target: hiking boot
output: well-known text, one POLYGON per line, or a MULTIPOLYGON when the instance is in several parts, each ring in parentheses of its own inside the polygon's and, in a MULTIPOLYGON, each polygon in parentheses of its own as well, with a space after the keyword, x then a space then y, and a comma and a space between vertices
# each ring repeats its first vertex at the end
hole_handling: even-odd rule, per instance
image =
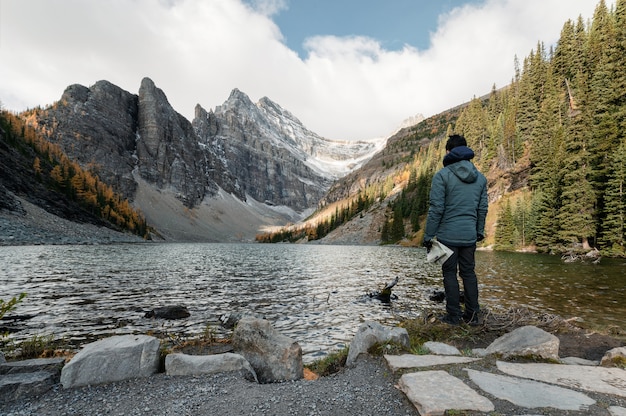
POLYGON ((477 313, 472 313, 471 315, 465 314, 462 317, 463 321, 470 326, 480 326, 481 324, 479 316, 477 313))
POLYGON ((438 319, 442 322, 449 325, 459 326, 461 322, 461 321, 458 317, 454 317, 446 314, 442 316, 438 319))

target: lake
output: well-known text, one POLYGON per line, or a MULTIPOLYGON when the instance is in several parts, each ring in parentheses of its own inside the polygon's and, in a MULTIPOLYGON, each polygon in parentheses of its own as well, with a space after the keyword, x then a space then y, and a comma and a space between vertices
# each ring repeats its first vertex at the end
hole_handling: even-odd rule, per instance
MULTIPOLYGON (((429 300, 429 296, 442 287, 439 267, 425 262, 425 249, 390 246, 359 246, 236 244, 144 244, 42 246, 0 246, 0 298, 6 301, 23 291, 28 295, 10 315, 34 315, 20 324, 21 330, 10 334, 17 342, 35 335, 51 335, 78 344, 106 335, 142 332, 164 333, 181 338, 202 335, 207 329, 221 337, 230 333, 219 325, 220 315, 249 312, 268 319, 276 329, 298 341, 302 347, 306 363, 348 344, 362 321, 372 320, 392 325, 408 318, 418 317, 424 309, 444 311, 444 305, 429 300), (144 319, 145 312, 161 305, 186 305, 192 316, 182 320, 144 319), (400 279, 393 292, 398 298, 387 304, 368 296, 396 276, 400 279)), ((589 326, 623 326, 626 315, 626 261, 622 259, 604 259, 598 264, 564 263, 556 256, 480 251, 476 257, 482 308, 496 310, 519 306, 566 317, 579 317, 589 326)))

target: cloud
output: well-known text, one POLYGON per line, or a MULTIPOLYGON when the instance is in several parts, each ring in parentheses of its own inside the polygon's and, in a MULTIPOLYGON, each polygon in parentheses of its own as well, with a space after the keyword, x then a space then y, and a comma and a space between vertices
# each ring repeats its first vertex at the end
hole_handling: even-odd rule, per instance
POLYGON ((142 77, 149 76, 165 92, 175 109, 191 119, 196 102, 208 109, 224 103, 233 88, 238 88, 256 101, 265 95, 290 111, 310 129, 326 137, 336 139, 360 139, 387 135, 404 119, 418 113, 432 115, 490 91, 492 85, 503 86, 512 79, 514 56, 522 60, 540 40, 550 44, 557 40, 563 24, 567 19, 590 18, 597 2, 593 0, 568 0, 566 8, 561 0, 488 0, 480 5, 458 8, 441 17, 428 49, 419 50, 408 45, 398 51, 385 50, 375 39, 356 36, 344 38, 329 36, 312 37, 306 41, 307 57, 302 59, 285 45, 283 36, 271 17, 288 5, 284 0, 259 0, 249 3, 233 0, 55 0, 2 0, 0 13, 0 99, 6 107, 17 110, 51 103, 59 99, 66 86, 76 83, 91 85, 102 78, 136 94, 142 77))

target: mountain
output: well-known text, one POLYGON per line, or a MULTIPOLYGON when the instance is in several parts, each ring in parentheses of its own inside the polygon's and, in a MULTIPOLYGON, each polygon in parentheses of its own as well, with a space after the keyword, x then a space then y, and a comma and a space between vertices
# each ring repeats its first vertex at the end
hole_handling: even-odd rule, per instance
POLYGON ((105 81, 100 81, 90 87, 74 85, 68 87, 59 101, 47 108, 29 111, 19 115, 50 142, 59 145, 68 157, 95 174, 143 212, 147 221, 166 241, 221 241, 252 240, 261 227, 281 225, 298 220, 312 212, 335 180, 360 167, 385 146, 385 139, 349 142, 327 140, 305 128, 297 118, 266 97, 255 104, 241 91, 234 89, 223 105, 208 111, 197 105, 193 121, 186 119, 172 108, 165 94, 148 78, 144 78, 136 95, 105 81))

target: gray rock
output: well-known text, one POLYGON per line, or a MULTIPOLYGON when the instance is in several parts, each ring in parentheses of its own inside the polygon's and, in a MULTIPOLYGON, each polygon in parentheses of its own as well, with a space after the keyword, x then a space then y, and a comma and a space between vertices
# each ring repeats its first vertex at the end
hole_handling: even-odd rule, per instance
POLYGON ((0 351, 0 364, 3 363, 7 362, 6 361, 5 357, 3 352, 0 351))
POLYGON ((256 373, 260 383, 268 383, 282 381, 297 380, 303 378, 302 350, 299 344, 290 338, 277 332, 268 321, 250 317, 244 317, 239 322, 233 334, 233 349, 248 361, 256 373))
POLYGON ((561 358, 560 361, 562 364, 573 365, 581 365, 596 366, 600 364, 600 362, 598 361, 587 360, 579 357, 564 357, 566 358, 561 358))
POLYGON ((469 369, 467 370, 471 380, 478 385, 480 389, 500 399, 509 401, 517 406, 529 408, 541 408, 546 407, 564 410, 583 411, 589 406, 596 404, 594 400, 582 393, 567 389, 535 381, 522 379, 499 375, 469 369))
POLYGON ((461 352, 455 347, 444 343, 431 341, 428 341, 423 344, 423 347, 430 351, 432 353, 438 355, 461 355, 461 352))
POLYGON ((487 350, 486 348, 474 348, 476 349, 472 349, 472 353, 474 356, 481 357, 485 357, 488 355, 487 350))
POLYGON ((158 371, 160 342, 157 338, 144 335, 124 335, 106 338, 89 344, 73 357, 69 363, 64 366, 61 375, 61 382, 64 388, 69 388, 81 386, 106 383, 135 378, 150 376, 158 371))
POLYGON ((58 380, 58 375, 45 371, 37 371, 39 372, 7 374, 0 376, 0 403, 22 399, 41 394, 49 390, 55 385, 58 380))
POLYGON ((446 410, 490 412, 494 410, 494 406, 492 402, 479 394, 457 378, 444 371, 421 371, 423 372, 405 374, 399 379, 398 388, 405 393, 421 415, 443 415, 446 410))
POLYGON ((410 344, 408 333, 405 328, 393 327, 384 326, 376 322, 369 321, 362 324, 358 329, 350 345, 348 355, 346 362, 346 366, 353 367, 356 363, 358 356, 367 352, 369 348, 379 343, 390 342, 394 342, 408 348, 410 344))
POLYGON ((177 305, 173 305, 171 306, 159 307, 149 311, 145 315, 146 318, 157 318, 173 320, 178 319, 183 319, 189 317, 190 313, 185 306, 177 305))
POLYGON ((608 409, 611 416, 626 416, 626 408, 617 406, 610 406, 608 409))
POLYGON ((402 369, 429 367, 441 365, 445 365, 474 362, 480 360, 480 358, 476 358, 455 356, 423 355, 403 354, 398 356, 394 355, 383 355, 386 361, 391 370, 395 372, 402 369))
POLYGON ((243 374, 246 379, 258 381, 254 370, 246 359, 242 355, 230 353, 211 355, 190 355, 178 353, 168 354, 165 359, 165 369, 167 375, 178 376, 209 374, 214 374, 222 372, 239 372, 243 374))
POLYGON ((503 358, 515 356, 530 356, 548 359, 558 360, 559 343, 559 339, 555 336, 541 329, 534 326, 525 326, 516 329, 494 340, 486 349, 486 354, 501 354, 503 358))
POLYGON ((626 363, 626 347, 617 347, 619 348, 614 348, 606 352, 601 360, 600 365, 607 367, 616 366, 617 361, 622 363, 622 364, 626 363))
POLYGON ((610 394, 622 397, 626 397, 626 371, 618 368, 611 368, 555 364, 542 364, 538 363, 524 364, 512 363, 497 361, 497 368, 504 373, 518 377, 526 378, 567 387, 586 390, 606 394, 610 394))
POLYGON ((18 361, 6 362, 0 364, 0 374, 6 374, 29 373, 41 371, 45 371, 54 374, 58 377, 61 372, 61 370, 65 363, 65 358, 41 358, 37 359, 31 359, 18 361))

